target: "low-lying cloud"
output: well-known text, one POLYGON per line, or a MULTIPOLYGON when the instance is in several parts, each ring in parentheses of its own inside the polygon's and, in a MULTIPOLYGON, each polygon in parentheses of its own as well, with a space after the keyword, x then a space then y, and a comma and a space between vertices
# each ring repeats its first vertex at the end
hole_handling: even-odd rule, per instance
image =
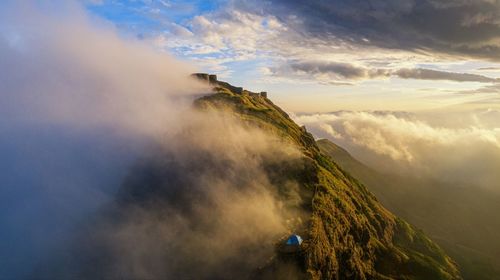
POLYGON ((195 116, 183 132, 162 143, 161 150, 143 158, 131 172, 119 193, 114 209, 94 224, 89 225, 92 229, 92 237, 84 236, 73 244, 90 244, 89 248, 77 245, 71 260, 64 268, 78 265, 69 275, 85 275, 92 278, 96 277, 115 278, 123 276, 144 279, 171 279, 204 278, 231 279, 248 277, 267 262, 274 253, 274 242, 288 232, 289 228, 301 222, 299 213, 289 210, 301 205, 293 180, 276 183, 266 170, 268 164, 282 166, 298 160, 300 156, 298 151, 276 138, 271 137, 258 130, 246 127, 228 115, 214 113, 195 116))
POLYGON ((70 230, 84 217, 108 201, 117 188, 130 165, 157 136, 174 131, 178 121, 176 113, 185 109, 190 95, 204 91, 186 78, 193 67, 178 62, 167 55, 157 53, 138 43, 122 39, 105 22, 91 23, 76 3, 57 1, 45 4, 13 1, 5 1, 0 4, 0 143, 2 169, 0 195, 2 207, 0 222, 2 226, 0 242, 0 278, 23 278, 40 261, 67 241, 70 230))
POLYGON ((190 82, 187 77, 194 67, 179 62, 165 54, 161 54, 153 51, 145 45, 132 40, 120 39, 113 28, 104 22, 92 23, 76 4, 60 3, 59 11, 41 11, 41 9, 49 9, 53 6, 47 3, 43 8, 32 5, 12 4, 2 3, 2 18, 0 55, 2 60, 0 83, 2 84, 1 107, 4 124, 11 121, 31 123, 56 122, 61 123, 65 122, 75 126, 109 126, 124 130, 132 130, 143 133, 158 131, 172 118, 167 118, 177 106, 171 106, 174 97, 201 92, 202 88, 190 82))
POLYGON ((497 171, 500 166, 500 131, 496 125, 491 126, 490 118, 492 112, 488 110, 488 114, 481 112, 470 113, 470 117, 466 121, 462 113, 460 118, 453 114, 447 115, 443 113, 436 117, 425 118, 417 115, 387 112, 341 112, 324 114, 302 115, 296 116, 296 121, 304 125, 318 137, 330 139, 349 150, 357 158, 380 170, 433 178, 464 185, 471 185, 484 187, 500 191, 500 176, 497 171), (433 118, 444 119, 448 118, 448 122, 445 126, 432 121, 433 118))
POLYGON ((108 23, 91 21, 78 4, 62 1, 30 4, 9 2, 0 3, 0 143, 2 175, 0 225, 0 268, 0 278, 20 278, 45 277, 66 279, 74 276, 126 278, 154 278, 205 272, 211 275, 248 271, 269 256, 273 240, 286 232, 288 217, 283 209, 288 202, 298 206, 295 182, 280 182, 279 186, 286 186, 292 200, 276 200, 274 183, 266 171, 262 156, 269 152, 271 162, 290 162, 298 157, 295 150, 257 131, 249 130, 236 121, 210 113, 200 115, 192 111, 191 103, 196 96, 206 93, 209 89, 188 78, 194 67, 152 50, 135 40, 121 38, 108 23), (254 259, 247 256, 247 252, 254 252, 254 259), (105 216, 98 220, 97 214, 105 216))

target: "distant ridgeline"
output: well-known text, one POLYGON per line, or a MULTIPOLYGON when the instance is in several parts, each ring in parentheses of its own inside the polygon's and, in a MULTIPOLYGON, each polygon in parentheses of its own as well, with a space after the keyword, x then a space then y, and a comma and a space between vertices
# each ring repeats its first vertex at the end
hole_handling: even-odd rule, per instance
POLYGON ((220 87, 225 88, 235 93, 240 94, 247 94, 252 96, 256 96, 263 97, 267 98, 267 92, 258 92, 260 93, 253 92, 246 90, 241 87, 236 87, 226 82, 220 81, 219 82, 216 75, 204 73, 192 73, 191 76, 201 81, 206 82, 210 85, 214 87, 220 87))

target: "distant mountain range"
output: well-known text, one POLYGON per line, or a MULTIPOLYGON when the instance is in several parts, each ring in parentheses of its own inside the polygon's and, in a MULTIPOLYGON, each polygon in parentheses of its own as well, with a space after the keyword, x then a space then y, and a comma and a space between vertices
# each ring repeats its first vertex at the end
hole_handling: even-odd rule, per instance
POLYGON ((500 195, 477 187, 459 186, 436 180, 382 173, 362 163, 353 157, 344 149, 326 139, 322 139, 316 142, 323 153, 328 155, 345 170, 362 182, 368 189, 374 193, 384 206, 397 215, 403 218, 424 231, 457 261, 465 279, 500 279, 500 238, 498 238, 500 230, 500 220, 497 213, 500 209, 500 195))

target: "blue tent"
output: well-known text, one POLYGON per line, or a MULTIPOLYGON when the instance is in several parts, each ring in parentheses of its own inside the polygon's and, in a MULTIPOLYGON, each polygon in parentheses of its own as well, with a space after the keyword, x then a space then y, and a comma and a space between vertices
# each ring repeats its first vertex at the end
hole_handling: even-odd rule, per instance
POLYGON ((302 238, 298 235, 294 234, 292 234, 288 239, 286 243, 288 245, 301 245, 302 241, 303 242, 302 238))

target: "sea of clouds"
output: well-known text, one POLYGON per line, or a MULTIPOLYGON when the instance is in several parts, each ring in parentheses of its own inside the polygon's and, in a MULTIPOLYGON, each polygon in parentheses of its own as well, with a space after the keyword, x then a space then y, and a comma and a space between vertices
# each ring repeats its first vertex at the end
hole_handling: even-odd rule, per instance
POLYGON ((500 175, 497 171, 500 167, 500 129, 495 121, 500 115, 499 110, 487 109, 482 110, 478 109, 466 111, 452 112, 447 111, 419 113, 397 112, 343 111, 328 113, 295 115, 295 120, 304 125, 317 137, 330 139, 345 148, 360 160, 381 171, 443 180, 461 185, 470 185, 483 187, 500 191, 500 175))

